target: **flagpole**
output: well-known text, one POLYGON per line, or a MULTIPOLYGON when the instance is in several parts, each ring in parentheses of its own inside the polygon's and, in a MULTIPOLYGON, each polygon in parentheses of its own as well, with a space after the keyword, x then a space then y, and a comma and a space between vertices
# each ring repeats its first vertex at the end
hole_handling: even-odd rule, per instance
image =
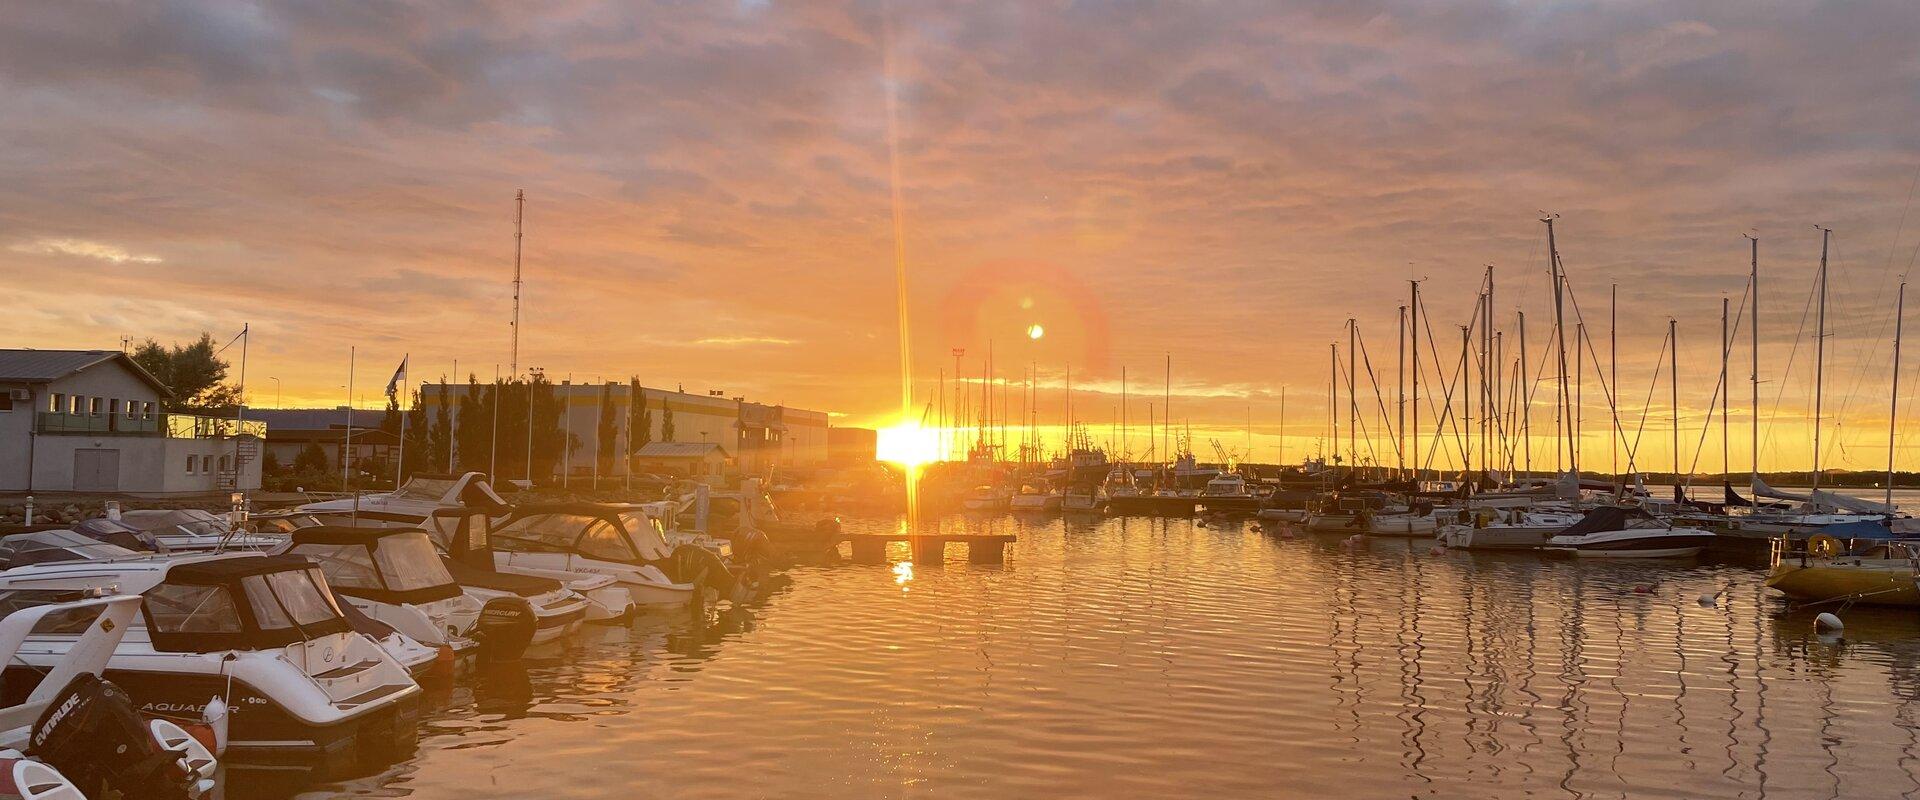
POLYGON ((401 415, 398 449, 398 455, 396 460, 394 490, 400 489, 404 466, 405 445, 407 426, 408 408, 400 401, 406 394, 406 384, 410 382, 408 371, 410 354, 406 354, 394 378, 390 383, 389 393, 401 415))
POLYGON ((352 419, 355 361, 357 354, 357 347, 350 346, 349 382, 347 386, 346 424, 345 445, 341 458, 342 476, 342 489, 352 494, 352 511, 350 517, 350 525, 357 525, 357 515, 359 508, 359 494, 351 490, 349 478, 349 466, 352 459, 352 442, 353 424, 352 419))
POLYGON ((244 323, 241 335, 242 353, 240 361, 239 380, 239 391, 236 400, 236 425, 233 438, 234 452, 232 463, 234 471, 234 480, 231 489, 236 492, 241 491, 241 477, 243 470, 240 461, 240 437, 244 429, 245 391, 245 381, 247 361, 247 351, 250 338, 250 323, 244 323))
MULTIPOLYGON (((458 472, 455 460, 456 437, 455 433, 458 423, 458 405, 453 399, 449 391, 444 395, 449 406, 449 422, 447 426, 448 446, 447 471, 450 475, 458 472)), ((451 379, 454 383, 458 381, 458 360, 456 357, 453 362, 453 371, 451 379)))

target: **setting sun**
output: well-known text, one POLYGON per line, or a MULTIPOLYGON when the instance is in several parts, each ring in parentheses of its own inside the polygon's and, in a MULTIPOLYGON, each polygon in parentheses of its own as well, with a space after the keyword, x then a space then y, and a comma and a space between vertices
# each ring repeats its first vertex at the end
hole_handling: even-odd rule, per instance
POLYGON ((916 423, 906 422, 878 430, 876 434, 876 453, 878 460, 906 467, 915 467, 938 460, 939 456, 938 434, 936 430, 922 427, 916 423))
POLYGON ((1045 333, 1045 329, 1040 324, 1033 324, 1028 328, 1027 333, 1030 339, 1037 340, 1042 338, 1045 333))

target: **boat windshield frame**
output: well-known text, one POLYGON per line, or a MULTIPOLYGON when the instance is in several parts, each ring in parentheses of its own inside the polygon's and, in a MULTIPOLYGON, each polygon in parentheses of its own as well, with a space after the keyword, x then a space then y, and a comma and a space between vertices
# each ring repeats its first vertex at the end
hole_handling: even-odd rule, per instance
POLYGON ((153 646, 158 651, 201 653, 234 650, 271 650, 329 635, 349 633, 352 627, 338 607, 319 567, 303 557, 260 556, 228 561, 199 562, 173 567, 165 580, 143 592, 142 614, 153 646), (176 597, 194 604, 181 620, 155 614, 156 604, 176 597), (180 621, 207 620, 210 613, 217 624, 185 626, 180 621))

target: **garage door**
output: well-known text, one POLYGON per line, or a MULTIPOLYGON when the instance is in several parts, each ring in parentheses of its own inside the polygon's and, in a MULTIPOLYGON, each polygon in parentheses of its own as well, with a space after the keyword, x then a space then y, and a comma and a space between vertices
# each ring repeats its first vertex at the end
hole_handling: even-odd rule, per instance
POLYGON ((118 491, 118 484, 120 451, 116 449, 76 449, 74 453, 74 468, 73 491, 118 491))

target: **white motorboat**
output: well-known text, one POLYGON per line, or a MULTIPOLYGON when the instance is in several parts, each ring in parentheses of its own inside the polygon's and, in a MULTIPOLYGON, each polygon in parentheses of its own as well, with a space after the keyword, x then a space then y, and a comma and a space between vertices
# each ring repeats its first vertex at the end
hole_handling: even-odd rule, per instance
POLYGON ((297 507, 297 511, 318 514, 346 515, 372 513, 402 514, 418 518, 428 518, 437 509, 468 506, 486 508, 497 515, 504 512, 508 504, 491 486, 485 473, 468 472, 461 475, 413 475, 396 490, 309 503, 297 507))
POLYGON ((161 547, 161 551, 179 553, 231 550, 269 550, 278 545, 278 541, 268 537, 261 537, 233 528, 228 518, 197 509, 172 509, 168 510, 137 510, 120 512, 117 522, 152 535, 161 547))
MULTIPOLYGON (((164 719, 142 719, 125 693, 100 677, 139 613, 140 597, 128 595, 101 595, 70 600, 56 599, 64 593, 28 590, 1 592, 0 662, 12 664, 37 629, 71 630, 76 636, 61 658, 29 686, 7 686, 7 704, 0 708, 0 789, 6 796, 42 800, 86 800, 81 786, 125 797, 193 799, 212 795, 217 764, 213 750, 182 727, 164 719)), ((214 726, 197 726, 216 748, 219 737, 214 726)))
MULTIPOLYGON (((280 553, 306 557, 318 564, 334 594, 374 619, 429 647, 447 650, 455 658, 479 651, 484 633, 480 627, 482 602, 466 594, 445 567, 427 532, 417 529, 319 526, 294 530, 280 553)), ((523 638, 485 641, 491 658, 516 659, 528 642, 523 638)))
POLYGON ((690 556, 685 565, 666 546, 644 514, 622 513, 618 507, 578 503, 519 507, 493 526, 490 537, 496 565, 504 570, 527 568, 590 573, 610 576, 629 593, 635 605, 653 607, 681 606, 693 600, 705 573, 694 571, 670 577, 665 570, 697 570, 711 562, 694 563, 690 556))
POLYGON ((992 486, 980 485, 969 491, 961 500, 962 507, 968 511, 991 512, 1007 511, 1010 506, 1010 499, 1008 495, 992 486))
POLYGON ((1068 488, 1061 501, 1061 511, 1069 513, 1083 514, 1104 512, 1106 504, 1106 499, 1100 487, 1090 484, 1080 484, 1068 488))
POLYGON ((1370 536, 1404 538, 1432 538, 1439 527, 1433 516, 1410 513, 1389 514, 1383 513, 1375 515, 1365 515, 1361 521, 1362 532, 1370 536))
POLYGON ((1207 481, 1199 496, 1199 505, 1210 511, 1242 511, 1257 512, 1261 505, 1261 498, 1249 490, 1244 477, 1236 473, 1228 473, 1219 475, 1207 481))
POLYGON ((1583 558, 1681 558, 1695 556, 1712 543, 1715 533, 1697 528, 1676 528, 1639 508, 1607 506, 1591 510, 1578 522, 1549 539, 1545 550, 1583 558))
POLYGON ((1022 487, 1020 491, 1008 500, 1008 510, 1018 513, 1037 513, 1056 512, 1062 509, 1063 497, 1058 493, 1030 485, 1022 487))
MULTIPOLYGON (((142 714, 193 722, 207 716, 210 705, 232 708, 227 760, 241 766, 315 769, 325 775, 339 775, 362 765, 383 765, 411 752, 416 739, 420 690, 406 670, 373 641, 354 631, 334 601, 320 570, 305 558, 247 553, 221 553, 25 565, 0 572, 0 591, 53 593, 124 592, 141 596, 144 613, 131 621, 104 674, 131 697, 142 714)), ((61 626, 40 629, 26 639, 4 671, 8 686, 29 686, 85 642, 85 630, 61 626)))
POLYGON ((1517 509, 1485 520, 1476 515, 1473 522, 1442 526, 1438 533, 1439 540, 1448 548, 1471 550, 1536 550, 1546 547, 1549 540, 1580 520, 1583 515, 1575 512, 1527 511, 1517 509))

